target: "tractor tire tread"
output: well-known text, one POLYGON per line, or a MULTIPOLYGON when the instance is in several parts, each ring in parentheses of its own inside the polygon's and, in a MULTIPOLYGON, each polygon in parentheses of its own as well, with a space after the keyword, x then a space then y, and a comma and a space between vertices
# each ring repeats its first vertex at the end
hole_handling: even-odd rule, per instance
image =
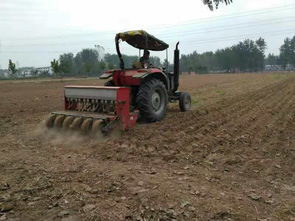
POLYGON ((140 116, 141 120, 143 120, 147 122, 153 122, 162 120, 165 116, 167 108, 168 100, 168 96, 167 91, 165 86, 160 80, 156 79, 152 79, 143 83, 140 87, 136 98, 137 108, 138 108, 140 112, 140 116), (150 110, 151 109, 150 102, 150 94, 152 90, 157 87, 162 88, 164 92, 165 96, 165 104, 164 111, 159 116, 155 116, 150 110))

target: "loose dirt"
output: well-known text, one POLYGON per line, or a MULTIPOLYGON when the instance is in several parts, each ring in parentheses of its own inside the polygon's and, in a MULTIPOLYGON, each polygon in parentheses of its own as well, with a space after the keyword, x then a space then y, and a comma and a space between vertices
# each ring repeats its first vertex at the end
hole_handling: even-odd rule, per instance
POLYGON ((65 221, 84 220, 247 220, 295 220, 295 73, 277 73, 275 74, 247 74, 225 75, 181 76, 181 89, 190 92, 193 97, 193 110, 185 113, 179 112, 177 104, 172 104, 166 117, 163 121, 151 124, 138 124, 134 129, 124 132, 117 131, 107 138, 91 139, 75 134, 63 134, 46 130, 42 123, 50 111, 63 110, 63 86, 67 84, 102 85, 102 81, 91 79, 79 79, 0 82, 0 220, 61 220, 65 221))

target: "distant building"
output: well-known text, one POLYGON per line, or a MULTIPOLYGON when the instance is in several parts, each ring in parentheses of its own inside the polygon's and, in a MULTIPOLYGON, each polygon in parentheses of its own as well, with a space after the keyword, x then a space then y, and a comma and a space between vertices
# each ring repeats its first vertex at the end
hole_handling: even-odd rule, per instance
POLYGON ((265 65, 264 71, 270 72, 271 71, 283 71, 284 70, 282 66, 280 65, 265 65))
POLYGON ((295 70, 295 66, 288 64, 285 69, 287 71, 294 71, 295 70))
POLYGON ((46 72, 50 75, 54 74, 53 73, 53 71, 51 67, 49 66, 47 67, 40 67, 35 69, 39 72, 37 73, 41 74, 42 72, 46 72))
POLYGON ((21 67, 23 68, 19 68, 17 73, 18 77, 31 77, 32 75, 32 70, 35 68, 31 67, 21 67))
POLYGON ((35 77, 47 75, 51 76, 53 73, 52 68, 50 67, 41 67, 37 68, 31 67, 21 67, 23 68, 19 68, 18 73, 18 77, 35 77))
POLYGON ((5 78, 9 76, 9 73, 7 69, 0 69, 0 77, 5 77, 5 78))
POLYGON ((295 66, 288 64, 285 68, 281 65, 265 65, 264 71, 270 72, 273 71, 293 71, 295 70, 295 66))

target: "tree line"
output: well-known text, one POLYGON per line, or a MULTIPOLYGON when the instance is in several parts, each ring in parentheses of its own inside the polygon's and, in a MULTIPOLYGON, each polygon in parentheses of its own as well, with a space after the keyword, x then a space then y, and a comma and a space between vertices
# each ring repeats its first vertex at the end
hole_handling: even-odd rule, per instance
POLYGON ((278 55, 270 54, 266 57, 265 62, 268 65, 281 65, 284 69, 288 66, 286 65, 291 65, 295 66, 295 36, 292 37, 294 38, 287 38, 285 39, 283 44, 280 48, 280 54, 278 55))
POLYGON ((264 55, 266 47, 266 41, 262 38, 260 38, 256 41, 248 39, 238 43, 238 44, 223 49, 219 49, 215 52, 210 51, 206 52, 200 54, 195 51, 193 53, 186 55, 182 55, 180 60, 180 64, 182 72, 208 73, 209 72, 231 72, 262 71, 264 68, 264 55))
MULTIPOLYGON (((295 36, 292 38, 286 38, 280 48, 280 54, 276 56, 272 54, 265 56, 265 52, 267 45, 264 39, 260 37, 256 40, 247 39, 227 48, 219 49, 214 52, 211 51, 202 53, 195 52, 185 55, 181 55, 180 62, 180 66, 181 72, 200 73, 198 74, 213 72, 225 72, 229 73, 240 72, 254 72, 263 71, 266 64, 271 65, 280 65, 285 68, 289 65, 295 65, 295 36)), ((95 76, 100 72, 110 69, 119 68, 119 60, 117 54, 105 54, 104 58, 100 60, 98 59, 99 55, 95 49, 84 49, 75 56, 72 53, 60 55, 59 60, 52 60, 51 65, 55 73, 58 73, 63 76, 73 76, 80 75, 95 76)), ((150 63, 157 67, 169 67, 169 70, 172 70, 171 65, 167 60, 161 61, 159 57, 150 57, 150 63)), ((137 56, 131 56, 123 55, 123 57, 126 67, 132 67, 132 64, 140 58, 137 56)))
MULTIPOLYGON (((58 60, 54 59, 51 63, 52 69, 55 75, 64 77, 67 76, 97 76, 97 74, 109 69, 114 69, 119 68, 119 59, 117 55, 108 53, 103 56, 103 59, 99 59, 100 56, 97 50, 93 49, 83 49, 82 51, 78 52, 75 56, 71 53, 67 53, 60 55, 58 60)), ((125 66, 131 68, 133 63, 139 60, 139 56, 133 56, 123 55, 125 66)), ((149 61, 154 65, 160 67, 162 64, 160 58, 152 56, 149 61)))
MULTIPOLYGON (((181 55, 180 62, 180 66, 181 72, 207 73, 212 72, 226 72, 230 73, 239 72, 255 72, 264 70, 265 65, 277 65, 285 69, 289 65, 295 66, 295 36, 291 38, 286 38, 280 48, 280 54, 278 55, 271 54, 265 55, 265 51, 267 47, 266 41, 262 38, 255 40, 247 39, 236 44, 230 47, 219 49, 214 52, 210 51, 202 53, 195 51, 186 55, 181 55)), ((74 76, 96 76, 106 70, 119 68, 119 60, 117 55, 108 53, 103 56, 102 57, 96 49, 83 49, 75 55, 72 53, 61 54, 58 59, 54 59, 49 63, 53 72, 53 76, 61 77, 74 76)), ((169 67, 170 71, 172 66, 166 59, 162 62, 159 57, 150 57, 150 63, 157 67, 169 67)), ((123 55, 123 57, 126 67, 131 67, 134 62, 139 60, 139 56, 133 56, 123 55)), ((17 71, 15 64, 9 59, 8 71, 11 78, 15 78, 17 75, 17 71)), ((32 70, 31 76, 37 76, 36 70, 32 70)), ((42 76, 47 76, 50 74, 44 72, 42 76)))

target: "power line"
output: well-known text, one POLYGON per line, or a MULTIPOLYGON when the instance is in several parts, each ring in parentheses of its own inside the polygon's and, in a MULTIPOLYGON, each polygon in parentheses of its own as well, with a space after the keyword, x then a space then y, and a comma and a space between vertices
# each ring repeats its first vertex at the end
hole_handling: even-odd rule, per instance
MULTIPOLYGON (((169 28, 172 27, 181 25, 196 24, 204 23, 208 22, 212 22, 212 20, 219 20, 217 21, 224 20, 238 18, 242 17, 246 17, 256 15, 260 15, 269 13, 273 13, 273 9, 276 12, 278 12, 286 10, 295 9, 295 5, 294 4, 291 4, 287 5, 278 7, 274 7, 266 9, 257 10, 247 11, 239 13, 235 13, 230 15, 223 15, 212 17, 203 18, 190 20, 185 21, 178 24, 172 25, 162 25, 163 27, 165 26, 169 28)), ((161 24, 159 28, 163 28, 161 26, 161 24)), ((153 28, 151 29, 155 29, 157 28, 153 28)))
POLYGON ((182 41, 182 43, 186 43, 192 45, 202 45, 206 43, 216 43, 224 41, 229 41, 237 40, 241 41, 241 37, 243 37, 243 39, 247 39, 249 36, 264 37, 268 34, 272 36, 270 37, 281 36, 290 34, 294 34, 294 32, 290 30, 286 30, 279 33, 275 32, 271 32, 257 33, 254 34, 254 33, 246 35, 246 38, 245 35, 239 35, 229 36, 225 38, 217 38, 205 39, 189 41, 182 41))
MULTIPOLYGON (((290 5, 285 5, 283 6, 270 8, 266 9, 250 11, 247 11, 230 15, 224 15, 212 17, 202 18, 201 19, 189 20, 178 24, 172 25, 159 25, 156 27, 151 27, 150 30, 156 30, 164 28, 170 28, 179 26, 197 24, 201 24, 205 22, 211 22, 215 20, 221 21, 224 20, 238 18, 251 16, 256 15, 260 15, 268 13, 273 13, 273 11, 278 12, 284 10, 286 10, 295 9, 295 6, 292 4, 288 4, 290 5)), ((106 36, 110 35, 114 35, 114 31, 109 31, 107 32, 96 32, 86 33, 80 34, 82 33, 76 33, 64 35, 48 36, 28 38, 19 38, 9 39, 12 40, 26 40, 39 39, 44 38, 42 39, 59 38, 63 38, 67 36, 72 37, 77 36, 96 35, 98 34, 106 36)))
POLYGON ((163 37, 170 38, 168 37, 173 37, 173 38, 178 35, 178 34, 182 36, 185 35, 185 36, 190 35, 197 35, 202 34, 213 33, 223 31, 221 32, 228 31, 232 31, 240 29, 246 29, 259 27, 262 25, 270 25, 283 23, 288 22, 293 22, 295 21, 294 19, 295 17, 288 17, 291 19, 286 20, 282 20, 267 22, 258 23, 256 22, 252 22, 254 23, 253 25, 250 23, 245 23, 241 25, 239 24, 234 25, 230 26, 222 27, 211 27, 207 29, 209 30, 195 30, 183 32, 181 31, 177 31, 170 33, 168 31, 168 34, 158 34, 161 35, 163 37))
MULTIPOLYGON (((228 41, 241 40, 241 38, 246 39, 245 35, 234 35, 232 36, 228 36, 224 38, 220 38, 203 39, 199 39, 187 41, 182 41, 181 44, 190 44, 190 46, 202 45, 205 44, 212 43, 216 43, 224 41, 228 41)), ((50 53, 65 53, 65 51, 69 52, 72 49, 68 49, 68 50, 45 50, 39 51, 41 50, 35 51, 30 50, 26 51, 4 51, 4 53, 50 53)), ((282 31, 278 33, 277 31, 265 32, 261 33, 254 33, 246 35, 247 36, 260 36, 268 34, 272 36, 280 36, 288 34, 293 34, 294 32, 290 30, 282 30, 282 31)), ((105 48, 108 49, 110 48, 105 48)), ((80 50, 79 48, 78 51, 80 50)))
MULTIPOLYGON (((260 15, 262 14, 269 13, 272 11, 279 12, 277 11, 294 9, 295 7, 295 5, 293 4, 287 4, 289 5, 285 5, 269 8, 265 9, 251 10, 246 11, 237 13, 234 13, 230 15, 221 15, 213 17, 208 17, 196 19, 188 20, 184 22, 178 23, 182 25, 184 24, 197 23, 195 22, 200 23, 210 21, 213 19, 213 20, 228 19, 246 16, 260 15)), ((166 26, 170 27, 172 25, 166 25, 162 24, 164 25, 159 25, 156 27, 162 28, 166 26)), ((51 10, 46 9, 45 13, 46 12, 53 12, 55 11, 51 9, 51 10)), ((33 11, 35 11, 38 12, 42 10, 38 9, 37 9, 33 11)), ((0 13, 3 14, 3 12, 6 12, 6 10, 0 13)), ((30 6, 30 10, 32 11, 31 8, 30 6)), ((26 12, 28 11, 23 11, 26 12)))
MULTIPOLYGON (((184 45, 189 44, 190 46, 194 45, 194 46, 207 44, 210 43, 215 43, 227 41, 232 41, 236 40, 240 41, 245 39, 249 37, 250 36, 255 36, 260 37, 267 34, 271 35, 271 37, 278 36, 282 36, 288 34, 292 34, 295 32, 288 30, 283 30, 278 33, 277 31, 275 32, 263 32, 247 34, 245 38, 245 35, 237 35, 229 36, 221 38, 201 39, 186 41, 184 40, 180 42, 184 45)), ((79 46, 79 49, 75 49, 71 48, 72 49, 57 50, 53 50, 47 51, 49 50, 35 51, 30 50, 24 51, 3 51, 1 52, 8 53, 62 53, 75 51, 79 51, 81 49, 79 46)), ((105 49, 111 50, 115 48, 106 47, 105 49)))
MULTIPOLYGON (((159 34, 161 37, 165 37, 166 35, 166 39, 178 37, 176 36, 180 35, 185 36, 185 37, 193 35, 194 36, 206 33, 212 33, 228 31, 232 31, 240 29, 248 28, 259 27, 262 25, 270 25, 283 23, 288 22, 295 22, 294 17, 288 17, 288 20, 283 20, 279 19, 279 20, 275 19, 274 21, 269 21, 260 23, 254 22, 254 25, 250 24, 252 23, 247 23, 237 24, 230 26, 225 27, 227 28, 220 27, 210 28, 210 30, 201 30, 197 31, 193 30, 194 31, 177 31, 167 32, 163 35, 159 34)), ((69 46, 74 44, 77 45, 77 44, 96 43, 92 40, 84 40, 82 41, 66 42, 46 43, 42 43, 24 44, 4 45, 4 47, 11 47, 32 46, 52 46, 57 45, 55 46, 62 45, 69 45, 69 46)))

